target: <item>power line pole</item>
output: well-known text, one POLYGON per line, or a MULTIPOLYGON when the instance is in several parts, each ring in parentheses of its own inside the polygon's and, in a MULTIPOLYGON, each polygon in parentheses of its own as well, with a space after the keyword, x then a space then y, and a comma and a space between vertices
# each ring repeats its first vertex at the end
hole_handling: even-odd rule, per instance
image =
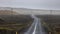
POLYGON ((52 10, 50 10, 50 14, 52 15, 52 10))

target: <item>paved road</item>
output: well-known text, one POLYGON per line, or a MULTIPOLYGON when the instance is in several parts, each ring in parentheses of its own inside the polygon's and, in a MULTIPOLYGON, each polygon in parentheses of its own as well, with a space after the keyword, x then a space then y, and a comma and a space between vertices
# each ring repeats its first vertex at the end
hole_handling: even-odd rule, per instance
POLYGON ((25 34, 45 34, 45 32, 43 32, 43 29, 41 24, 40 19, 34 16, 31 17, 35 19, 34 20, 31 26, 25 34))

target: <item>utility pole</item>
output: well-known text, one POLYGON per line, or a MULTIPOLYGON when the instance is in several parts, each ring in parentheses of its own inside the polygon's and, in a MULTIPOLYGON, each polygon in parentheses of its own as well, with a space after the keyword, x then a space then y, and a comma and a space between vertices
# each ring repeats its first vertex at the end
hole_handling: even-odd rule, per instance
POLYGON ((13 8, 11 8, 11 15, 13 15, 13 8))
POLYGON ((52 10, 50 10, 50 14, 52 15, 52 10))

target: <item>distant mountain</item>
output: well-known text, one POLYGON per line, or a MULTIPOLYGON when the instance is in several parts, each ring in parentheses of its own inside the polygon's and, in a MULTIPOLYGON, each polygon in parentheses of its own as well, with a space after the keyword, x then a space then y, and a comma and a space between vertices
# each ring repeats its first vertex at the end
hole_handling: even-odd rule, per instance
POLYGON ((0 14, 4 14, 4 11, 7 12, 5 14, 16 14, 14 15, 19 14, 30 15, 30 14, 41 15, 49 15, 47 14, 51 15, 51 13, 54 15, 60 14, 60 10, 51 10, 39 9, 34 9, 22 8, 18 8, 6 7, 0 7, 0 12, 2 9, 3 13, 1 12, 0 14), (11 12, 8 12, 9 11, 11 12))
POLYGON ((20 10, 18 9, 25 10, 46 10, 44 9, 35 9, 23 8, 18 8, 6 7, 0 7, 0 10, 10 10, 15 9, 20 10))

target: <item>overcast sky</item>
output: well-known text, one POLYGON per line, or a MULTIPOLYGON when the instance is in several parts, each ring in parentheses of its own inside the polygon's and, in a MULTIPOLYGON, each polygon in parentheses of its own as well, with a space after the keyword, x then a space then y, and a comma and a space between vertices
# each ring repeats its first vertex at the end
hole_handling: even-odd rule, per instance
POLYGON ((0 7, 15 7, 22 8, 26 8, 39 9, 60 9, 60 0, 0 0, 0 7))

